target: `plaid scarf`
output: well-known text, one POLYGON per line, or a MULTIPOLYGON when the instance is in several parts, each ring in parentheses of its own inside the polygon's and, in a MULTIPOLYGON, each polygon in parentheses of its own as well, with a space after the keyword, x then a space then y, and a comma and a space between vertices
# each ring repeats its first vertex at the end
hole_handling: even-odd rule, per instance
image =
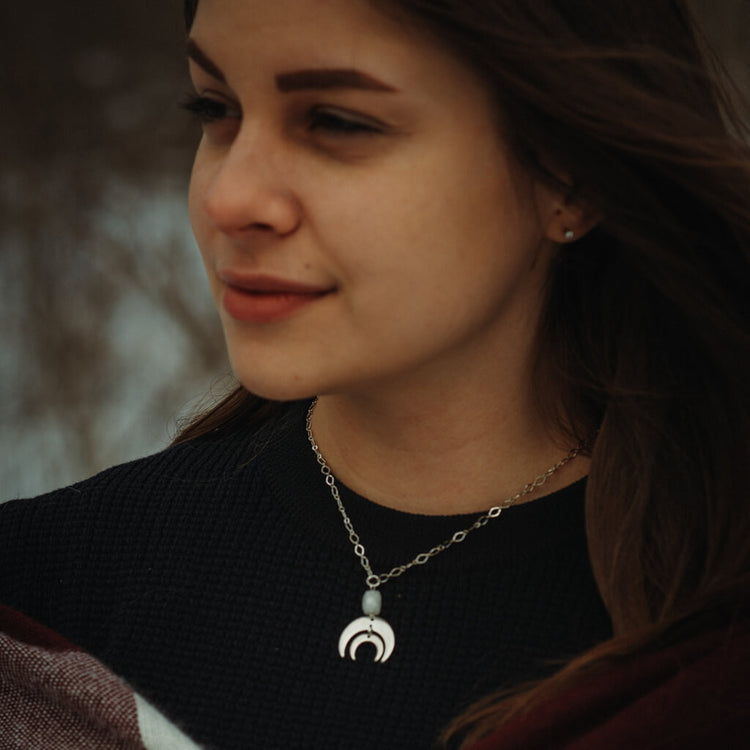
POLYGON ((0 605, 0 750, 99 750, 103 748, 130 750, 200 750, 197 746, 144 699, 98 661, 61 636, 18 612, 0 605))

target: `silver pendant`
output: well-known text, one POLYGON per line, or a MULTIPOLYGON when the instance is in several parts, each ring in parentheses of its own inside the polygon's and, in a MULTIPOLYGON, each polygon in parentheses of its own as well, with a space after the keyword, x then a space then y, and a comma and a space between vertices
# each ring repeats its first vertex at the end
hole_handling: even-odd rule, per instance
POLYGON ((395 645, 395 636, 392 628, 385 620, 377 616, 381 612, 382 598, 380 592, 374 589, 370 589, 363 594, 362 602, 363 616, 352 621, 344 630, 339 639, 339 655, 344 658, 348 649, 350 658, 356 661, 356 652, 363 643, 372 643, 376 649, 375 662, 385 662, 392 655, 395 645))
POLYGON ((395 636, 392 628, 383 618, 370 615, 358 618, 351 622, 343 631, 339 640, 339 655, 344 658, 348 649, 349 655, 352 660, 356 660, 356 652, 363 643, 372 643, 376 649, 375 662, 385 662, 392 655, 395 645, 395 636))

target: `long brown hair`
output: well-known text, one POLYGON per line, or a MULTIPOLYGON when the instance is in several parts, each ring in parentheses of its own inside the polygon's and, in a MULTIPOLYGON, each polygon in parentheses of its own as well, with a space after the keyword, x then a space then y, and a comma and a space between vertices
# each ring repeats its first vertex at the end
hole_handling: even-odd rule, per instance
MULTIPOLYGON (((514 153, 537 175, 602 217, 596 229, 561 250, 552 274, 538 345, 539 394, 553 392, 555 398, 539 405, 577 440, 596 433, 586 497, 587 537, 594 574, 613 623, 615 638, 573 661, 556 676, 510 697, 494 696, 461 716, 450 729, 475 739, 515 713, 546 698, 614 658, 663 643, 718 612, 722 618, 743 605, 750 586, 750 162, 745 129, 717 75, 717 66, 697 32, 685 2, 662 0, 392 0, 378 5, 433 33, 476 70, 496 97, 514 153)), ((240 389, 177 438, 189 440, 265 409, 262 401, 240 389)), ((189 26, 198 0, 185 0, 189 26)))

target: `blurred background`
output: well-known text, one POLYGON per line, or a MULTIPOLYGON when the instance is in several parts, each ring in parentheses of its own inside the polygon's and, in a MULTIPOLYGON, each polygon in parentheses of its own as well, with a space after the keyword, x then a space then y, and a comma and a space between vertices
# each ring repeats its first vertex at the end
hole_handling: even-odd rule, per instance
MULTIPOLYGON (((183 52, 184 38, 180 0, 78 0, 74 3, 6 0, 0 8, 0 402, 0 500, 35 494, 83 478, 107 466, 164 448, 174 434, 179 420, 222 393, 230 381, 221 332, 190 231, 185 204, 191 156, 198 138, 197 129, 177 107, 188 86, 183 52)), ((741 88, 750 93, 750 0, 692 0, 706 32, 741 88)))
POLYGON ((187 89, 181 0, 78 0, 74 3, 12 0, 0 8, 0 213, 0 499, 37 493, 81 478, 109 465, 160 449, 176 431, 176 417, 190 411, 228 368, 224 358, 222 338, 190 231, 185 204, 191 157, 199 132, 177 106, 187 89))

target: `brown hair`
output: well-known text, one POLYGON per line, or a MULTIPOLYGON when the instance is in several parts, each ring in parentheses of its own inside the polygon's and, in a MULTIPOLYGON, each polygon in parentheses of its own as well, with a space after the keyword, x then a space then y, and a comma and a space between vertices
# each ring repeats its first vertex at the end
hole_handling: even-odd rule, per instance
MULTIPOLYGON (((454 722, 450 730, 475 740, 510 716, 554 694, 610 660, 664 643, 717 616, 724 619, 744 604, 750 581, 750 154, 742 135, 747 133, 717 78, 715 62, 696 32, 685 2, 670 0, 390 0, 382 5, 434 34, 472 65, 498 99, 515 153, 537 175, 600 214, 602 222, 585 237, 561 249, 552 274, 538 348, 540 394, 556 383, 555 400, 540 405, 576 440, 597 432, 586 496, 587 537, 594 574, 614 627, 616 637, 573 661, 554 677, 511 696, 492 696, 454 722)), ((189 427, 177 440, 191 439, 246 417, 265 403, 238 387, 222 404, 189 427)), ((185 0, 189 26, 198 0, 185 0)))

